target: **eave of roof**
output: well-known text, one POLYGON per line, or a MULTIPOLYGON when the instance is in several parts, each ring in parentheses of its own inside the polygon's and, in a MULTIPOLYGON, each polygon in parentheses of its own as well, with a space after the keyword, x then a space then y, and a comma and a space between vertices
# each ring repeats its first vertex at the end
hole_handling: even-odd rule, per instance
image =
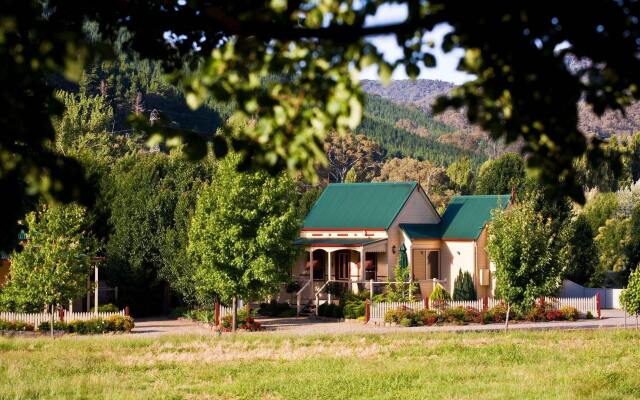
POLYGON ((320 247, 322 246, 327 247, 338 247, 343 246, 347 247, 352 246, 363 246, 386 240, 386 239, 357 238, 351 239, 325 238, 299 238, 294 241, 294 244, 299 245, 306 245, 320 247))

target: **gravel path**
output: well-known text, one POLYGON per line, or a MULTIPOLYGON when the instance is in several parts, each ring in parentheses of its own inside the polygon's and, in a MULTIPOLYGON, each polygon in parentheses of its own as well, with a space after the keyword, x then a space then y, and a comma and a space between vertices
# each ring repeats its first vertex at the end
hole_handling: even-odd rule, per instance
MULTIPOLYGON (((382 326, 357 322, 340 322, 333 320, 314 319, 305 317, 294 317, 290 318, 257 318, 270 334, 282 333, 298 335, 337 334, 377 334, 399 332, 450 332, 473 331, 498 331, 503 329, 503 324, 479 325, 417 327, 410 328, 382 326)), ((574 322, 555 322, 533 323, 525 322, 510 324, 510 329, 517 330, 576 329, 621 328, 625 326, 624 312, 617 310, 603 310, 601 320, 581 320, 574 322)), ((183 334, 210 335, 214 332, 205 326, 185 320, 153 319, 141 319, 137 321, 132 334, 143 336, 153 336, 183 334)), ((635 327, 636 318, 627 317, 627 327, 635 327)))

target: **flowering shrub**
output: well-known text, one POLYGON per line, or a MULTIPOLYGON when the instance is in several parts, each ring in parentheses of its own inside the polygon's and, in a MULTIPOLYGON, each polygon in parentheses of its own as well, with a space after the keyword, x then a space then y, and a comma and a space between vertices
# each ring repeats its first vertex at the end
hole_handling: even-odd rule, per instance
MULTIPOLYGON (((88 320, 75 320, 67 323, 58 321, 54 323, 54 330, 70 333, 74 333, 82 335, 87 334, 97 334, 113 332, 130 332, 135 326, 134 320, 129 316, 116 315, 106 318, 96 318, 88 320)), ((51 328, 49 322, 43 322, 38 327, 38 331, 47 331, 51 328)))
MULTIPOLYGON (((238 328, 243 330, 250 331, 259 331, 264 329, 259 322, 255 320, 252 316, 238 312, 238 328)), ((227 332, 232 331, 232 315, 226 315, 221 319, 220 326, 221 330, 227 332)))
POLYGON ((34 331, 34 325, 20 321, 14 321, 0 320, 0 331, 34 331))
MULTIPOLYGON (((560 309, 561 314, 562 313, 563 317, 565 320, 574 321, 578 319, 579 317, 579 312, 575 307, 565 306, 560 309)), ((586 313, 590 315, 590 312, 586 313)))
POLYGON ((425 325, 430 326, 435 324, 441 322, 441 318, 436 311, 432 310, 422 310, 416 313, 418 318, 419 318, 423 325, 425 325))
POLYGON ((403 306, 398 308, 389 310, 385 312, 384 321, 390 323, 400 324, 402 320, 407 319, 411 321, 415 320, 417 314, 412 310, 403 306))

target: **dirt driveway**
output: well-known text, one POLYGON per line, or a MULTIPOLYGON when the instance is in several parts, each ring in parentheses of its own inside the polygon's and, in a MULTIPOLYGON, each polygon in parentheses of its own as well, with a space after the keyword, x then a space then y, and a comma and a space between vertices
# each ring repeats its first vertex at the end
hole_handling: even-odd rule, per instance
MULTIPOLYGON (((304 317, 293 317, 291 318, 257 318, 270 334, 282 333, 300 335, 327 334, 362 334, 400 332, 449 332, 472 331, 494 331, 503 329, 503 324, 479 325, 449 326, 415 327, 411 328, 379 326, 357 322, 340 322, 333 320, 320 320, 304 317)), ((143 336, 153 336, 183 334, 210 335, 214 334, 213 330, 187 320, 151 319, 141 319, 137 321, 132 334, 143 336)), ((518 330, 523 329, 585 329, 608 328, 623 328, 625 324, 624 313, 618 310, 603 310, 602 319, 598 320, 582 320, 574 322, 514 323, 510 325, 510 329, 518 330)), ((627 317, 627 327, 635 327, 636 318, 627 317)))

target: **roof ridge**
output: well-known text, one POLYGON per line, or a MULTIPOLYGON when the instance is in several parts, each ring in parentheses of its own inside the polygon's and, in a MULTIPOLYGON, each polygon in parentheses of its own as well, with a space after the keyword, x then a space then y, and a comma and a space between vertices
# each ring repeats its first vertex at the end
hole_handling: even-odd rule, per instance
POLYGON ((337 182, 329 183, 328 186, 361 186, 386 185, 390 186, 395 185, 417 185, 418 181, 410 181, 392 182, 386 181, 388 182, 337 182))

